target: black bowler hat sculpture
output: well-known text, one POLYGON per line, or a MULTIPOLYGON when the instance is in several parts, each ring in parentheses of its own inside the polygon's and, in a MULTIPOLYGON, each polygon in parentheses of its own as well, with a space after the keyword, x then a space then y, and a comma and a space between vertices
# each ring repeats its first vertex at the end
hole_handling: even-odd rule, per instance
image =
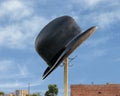
POLYGON ((69 16, 63 16, 58 18, 57 18, 52 21, 45 26, 41 31, 37 37, 35 42, 35 46, 36 50, 41 57, 45 60, 48 65, 48 66, 43 75, 43 79, 44 79, 55 69, 59 66, 62 61, 66 58, 81 44, 94 32, 95 32, 96 28, 95 26, 90 28, 84 32, 81 33, 81 30, 79 26, 78 26, 73 18, 69 16))

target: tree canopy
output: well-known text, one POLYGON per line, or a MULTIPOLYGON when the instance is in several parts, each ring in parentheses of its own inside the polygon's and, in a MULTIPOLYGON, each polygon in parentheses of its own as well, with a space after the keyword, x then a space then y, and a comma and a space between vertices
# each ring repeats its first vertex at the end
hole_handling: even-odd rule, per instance
POLYGON ((58 92, 58 88, 56 84, 49 84, 48 87, 48 91, 46 91, 45 96, 57 96, 58 92))
POLYGON ((4 96, 4 92, 0 91, 0 96, 4 96))

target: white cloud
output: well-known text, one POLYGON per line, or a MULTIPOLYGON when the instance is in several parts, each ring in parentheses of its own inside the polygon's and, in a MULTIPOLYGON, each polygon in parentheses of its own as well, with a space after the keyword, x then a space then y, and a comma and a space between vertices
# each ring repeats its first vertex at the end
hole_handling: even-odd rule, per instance
POLYGON ((34 16, 30 18, 18 23, 14 23, 10 25, 4 27, 0 27, 0 37, 1 35, 0 42, 0 46, 2 46, 12 48, 17 48, 19 49, 24 48, 29 46, 27 45, 30 45, 34 43, 35 36, 38 34, 41 29, 48 21, 48 20, 42 17, 36 16, 34 16))
POLYGON ((105 1, 103 0, 70 0, 74 3, 79 4, 82 6, 84 6, 84 8, 93 7, 100 3, 101 2, 105 1))
MULTIPOLYGON (((108 26, 112 23, 116 22, 116 21, 120 20, 120 11, 118 10, 114 10, 110 12, 104 12, 100 14, 97 14, 99 15, 95 17, 96 19, 96 21, 99 27, 104 28, 108 26)), ((94 19, 94 21, 95 21, 95 20, 94 19)))
POLYGON ((2 73, 6 71, 11 67, 12 61, 8 60, 4 60, 0 61, 0 73, 1 75, 1 71, 2 73))
POLYGON ((107 49, 103 49, 102 47, 102 49, 98 48, 93 48, 95 49, 89 49, 89 50, 84 52, 83 54, 81 51, 81 57, 78 56, 80 55, 77 55, 79 60, 82 59, 80 60, 85 60, 86 61, 87 59, 87 62, 92 62, 96 60, 97 59, 104 57, 106 54, 107 56, 107 49), (86 57, 90 57, 91 58, 86 58, 86 57))
POLYGON ((40 79, 37 80, 30 83, 30 84, 32 87, 37 86, 38 86, 44 83, 44 80, 40 79))
POLYGON ((23 88, 21 89, 26 88, 28 87, 28 83, 30 83, 31 88, 34 87, 41 86, 39 85, 43 84, 44 81, 40 78, 38 79, 39 78, 34 78, 33 74, 31 74, 32 70, 30 73, 28 66, 25 64, 25 61, 24 64, 19 64, 17 63, 13 60, 1 60, 0 63, 0 87, 3 91, 4 89, 7 90, 13 89, 16 90, 18 88, 23 88))
POLYGON ((21 32, 20 31, 20 27, 15 25, 10 25, 6 27, 1 27, 0 30, 1 31, 0 34, 1 38, 0 39, 0 46, 7 46, 12 48, 17 47, 17 48, 21 47, 25 47, 20 44, 25 40, 23 40, 24 38, 23 39, 24 34, 21 32))
POLYGON ((111 38, 109 36, 106 36, 97 38, 92 37, 94 38, 88 40, 83 43, 84 46, 90 47, 94 47, 94 48, 99 46, 100 44, 100 46, 106 43, 107 43, 107 41, 111 38))
POLYGON ((85 3, 91 6, 95 5, 105 0, 85 0, 85 3))
POLYGON ((0 17, 4 17, 3 18, 6 16, 9 16, 10 19, 11 17, 14 21, 14 19, 17 20, 18 20, 24 17, 29 16, 33 13, 33 12, 32 8, 27 5, 23 2, 19 0, 8 0, 6 1, 1 3, 0 6, 1 11, 0 12, 0 17))
POLYGON ((41 16, 39 16, 36 14, 34 14, 34 8, 32 7, 32 3, 30 6, 29 2, 26 3, 25 1, 15 0, 6 0, 8 1, 1 2, 0 7, 1 11, 0 12, 0 16, 1 20, 0 21, 2 20, 6 23, 4 24, 1 23, 0 30, 0 46, 4 47, 13 48, 22 49, 27 47, 31 48, 30 46, 31 44, 34 48, 34 40, 37 35, 41 29, 41 28, 47 24, 49 20, 41 16), (7 20, 6 18, 7 15, 7 20))
POLYGON ((99 12, 95 11, 97 12, 92 12, 86 15, 87 14, 83 14, 82 18, 80 18, 80 20, 82 23, 82 24, 86 25, 87 22, 89 26, 89 22, 91 22, 91 24, 95 25, 99 28, 97 29, 103 29, 108 27, 112 25, 111 24, 118 22, 120 19, 120 10, 112 10, 111 8, 111 11, 105 11, 99 12))
POLYGON ((23 83, 17 82, 14 83, 10 82, 11 83, 0 84, 1 86, 1 88, 7 88, 5 89, 14 88, 20 88, 23 87, 21 88, 27 87, 27 85, 23 83))
POLYGON ((11 79, 15 78, 19 76, 17 69, 17 68, 14 61, 10 60, 1 60, 0 63, 0 81, 2 81, 4 79, 11 79))
MULTIPOLYGON (((115 22, 118 22, 116 21, 120 20, 120 1, 118 0, 70 0, 74 3, 72 4, 77 4, 81 6, 80 8, 82 9, 79 10, 79 14, 80 16, 83 11, 85 13, 83 14, 82 14, 81 18, 79 18, 81 22, 82 22, 85 26, 87 22, 92 22, 90 23, 96 25, 100 28, 103 29, 109 26, 115 22), (85 25, 84 23, 85 21, 85 25)), ((74 13, 76 13, 75 10, 74 13)), ((77 13, 76 15, 78 15, 77 13)))
POLYGON ((23 64, 17 64, 15 61, 11 60, 1 60, 0 63, 0 88, 4 89, 5 87, 5 89, 14 88, 23 88, 28 87, 28 83, 30 82, 31 83, 30 86, 33 87, 41 85, 43 82, 43 80, 41 78, 39 79, 32 78, 34 77, 29 70, 27 65, 23 64), (29 77, 29 81, 28 79, 29 77))
POLYGON ((33 75, 29 72, 28 67, 27 65, 23 64, 19 64, 12 60, 1 60, 0 63, 0 79, 2 80, 3 79, 7 79, 5 80, 10 79, 14 79, 25 78, 29 77, 30 79, 32 76, 33 75))
POLYGON ((17 64, 19 70, 19 74, 20 76, 25 77, 29 74, 27 66, 25 65, 20 66, 20 64, 17 64))
POLYGON ((10 81, 5 83, 0 83, 0 88, 4 89, 5 88, 6 89, 13 88, 17 89, 15 88, 24 88, 28 87, 28 83, 30 83, 30 87, 35 87, 40 85, 45 81, 38 79, 40 80, 31 81, 33 82, 29 82, 25 81, 27 82, 18 81, 18 80, 11 82, 10 81))
POLYGON ((110 5, 111 6, 115 5, 119 5, 120 1, 119 3, 119 0, 71 0, 72 3, 79 4, 84 8, 82 9, 90 8, 88 9, 92 9, 102 4, 106 4, 106 6, 110 5))

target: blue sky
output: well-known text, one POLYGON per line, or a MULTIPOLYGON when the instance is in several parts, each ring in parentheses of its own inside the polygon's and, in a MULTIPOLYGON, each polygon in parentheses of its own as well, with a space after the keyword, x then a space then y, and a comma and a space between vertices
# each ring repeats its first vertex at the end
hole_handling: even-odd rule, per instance
POLYGON ((58 67, 49 77, 44 80, 41 78, 43 73, 47 66, 43 59, 39 56, 35 50, 34 46, 35 39, 38 34, 43 27, 49 22, 55 18, 60 16, 67 15, 71 16, 74 18, 81 28, 84 31, 92 26, 96 25, 98 28, 96 32, 88 39, 75 51, 70 56, 70 58, 77 56, 70 64, 69 69, 69 90, 71 84, 91 84, 92 81, 96 84, 115 83, 120 83, 120 79, 119 75, 120 71, 120 51, 119 53, 120 47, 120 30, 119 32, 120 24, 120 0, 0 0, 0 90, 1 90, 7 93, 12 92, 16 89, 27 89, 28 83, 30 83, 31 87, 31 92, 41 91, 40 92, 44 93, 47 89, 48 84, 57 84, 59 88, 59 96, 63 96, 63 67, 58 67))

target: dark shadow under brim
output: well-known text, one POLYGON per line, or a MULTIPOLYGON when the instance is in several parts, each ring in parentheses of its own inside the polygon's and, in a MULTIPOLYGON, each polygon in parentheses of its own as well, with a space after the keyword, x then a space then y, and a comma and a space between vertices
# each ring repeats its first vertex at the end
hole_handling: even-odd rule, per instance
POLYGON ((43 75, 43 79, 44 79, 54 70, 63 62, 61 61, 65 61, 63 60, 68 57, 76 48, 80 45, 94 32, 95 32, 96 28, 96 26, 89 28, 88 30, 84 32, 79 34, 75 37, 66 45, 64 49, 65 49, 55 63, 52 67, 47 67, 47 68, 44 73, 43 75))

